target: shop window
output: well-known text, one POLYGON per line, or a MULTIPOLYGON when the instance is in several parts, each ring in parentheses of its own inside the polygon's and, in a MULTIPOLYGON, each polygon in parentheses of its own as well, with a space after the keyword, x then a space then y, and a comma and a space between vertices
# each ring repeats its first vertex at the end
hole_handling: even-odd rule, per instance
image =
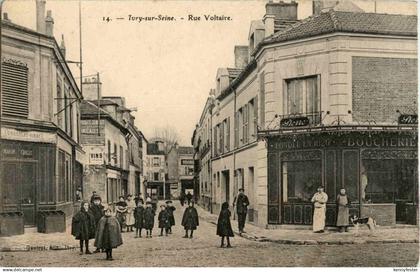
MULTIPOLYGON (((352 202, 359 202, 359 186, 358 175, 359 171, 358 167, 359 161, 359 156, 358 151, 354 150, 344 150, 343 153, 343 174, 344 188, 348 196, 352 202)), ((336 188, 339 190, 342 188, 336 188)))
POLYGON ((3 168, 1 172, 1 176, 3 183, 2 191, 3 201, 2 199, 3 204, 14 204, 19 203, 19 198, 20 198, 18 190, 18 186, 17 188, 16 184, 18 172, 16 163, 3 162, 3 168))
POLYGON ((2 64, 1 82, 2 92, 2 103, 1 107, 2 113, 5 116, 21 118, 28 118, 28 68, 24 65, 15 64, 3 61, 2 64))
POLYGON ((322 184, 321 161, 290 161, 282 163, 282 182, 283 202, 297 202, 295 203, 304 202, 310 202, 313 195, 317 190, 318 186, 322 184))
POLYGON ((363 166, 361 170, 361 187, 362 200, 366 203, 392 203, 402 201, 411 203, 416 202, 417 194, 416 186, 417 178, 417 160, 384 160, 374 159, 372 160, 363 160, 363 166))
POLYGON ((292 79, 286 80, 286 87, 283 94, 283 110, 285 115, 305 116, 309 118, 311 124, 318 124, 320 121, 320 93, 318 85, 318 76, 313 76, 311 77, 292 79))

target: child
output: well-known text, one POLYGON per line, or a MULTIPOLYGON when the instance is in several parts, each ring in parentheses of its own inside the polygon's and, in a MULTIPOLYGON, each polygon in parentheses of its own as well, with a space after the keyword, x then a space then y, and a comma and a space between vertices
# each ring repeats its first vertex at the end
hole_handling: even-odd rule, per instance
POLYGON ((223 202, 221 210, 218 218, 217 229, 217 233, 221 238, 221 245, 220 247, 224 248, 224 239, 226 236, 227 244, 227 248, 231 248, 229 237, 234 237, 233 231, 231 225, 230 219, 231 213, 229 210, 229 206, 228 202, 223 202))
POLYGON ((183 217, 182 222, 182 226, 184 226, 185 232, 185 236, 182 237, 184 238, 188 238, 188 230, 192 230, 191 231, 189 238, 193 238, 193 231, 197 229, 197 226, 199 226, 199 222, 198 215, 196 208, 194 206, 194 201, 189 202, 189 207, 186 208, 183 217))
MULTIPOLYGON (((95 196, 93 199, 93 204, 90 206, 89 211, 93 216, 95 221, 95 226, 97 226, 99 222, 99 220, 103 217, 104 213, 104 207, 101 203, 101 198, 99 195, 95 195, 95 196)), ((98 248, 93 252, 96 253, 100 252, 100 249, 98 248)))
POLYGON ((159 236, 163 236, 163 231, 165 228, 165 235, 168 236, 168 232, 170 227, 169 215, 166 209, 165 205, 161 205, 161 210, 158 216, 159 226, 160 229, 161 227, 161 232, 159 236))
POLYGON ((155 213, 152 207, 152 203, 150 202, 146 202, 146 208, 144 214, 144 227, 146 230, 146 238, 152 238, 152 230, 154 226, 154 219, 155 213))
POLYGON ((121 230, 122 233, 123 231, 123 227, 125 224, 126 220, 127 208, 127 204, 125 201, 123 196, 120 196, 119 198, 119 202, 116 203, 116 217, 119 222, 121 230))
POLYGON ((112 249, 117 247, 123 244, 122 237, 120 232, 121 228, 117 219, 111 215, 111 209, 109 208, 105 210, 105 214, 100 220, 98 224, 95 241, 95 247, 105 250, 106 254, 106 260, 113 260, 112 253, 112 249))
POLYGON ((128 195, 127 198, 126 202, 127 204, 127 209, 126 220, 127 232, 131 231, 132 233, 135 221, 134 214, 134 210, 136 207, 135 201, 132 199, 132 195, 128 195))
POLYGON ((143 206, 143 200, 141 199, 139 199, 137 203, 137 206, 134 211, 135 222, 136 234, 135 238, 143 237, 141 235, 141 231, 144 226, 144 216, 145 210, 143 206))
POLYGON ((172 234, 172 226, 176 225, 175 224, 174 212, 176 209, 173 205, 171 200, 167 200, 169 201, 166 201, 167 207, 166 209, 169 215, 169 219, 170 225, 169 230, 169 234, 172 234))
POLYGON ((95 221, 93 215, 89 213, 89 203, 84 200, 81 204, 81 210, 74 215, 72 219, 72 230, 71 232, 75 239, 80 240, 80 255, 84 254, 83 253, 83 241, 85 244, 85 249, 86 247, 85 254, 93 254, 89 250, 89 239, 95 238, 95 221))

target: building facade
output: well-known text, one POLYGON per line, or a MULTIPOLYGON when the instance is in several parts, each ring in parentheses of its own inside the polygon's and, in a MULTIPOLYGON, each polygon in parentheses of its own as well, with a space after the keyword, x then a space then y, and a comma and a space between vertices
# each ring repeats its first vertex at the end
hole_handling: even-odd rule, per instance
POLYGON ((7 17, 2 20, 1 47, 1 105, 0 202, 0 212, 22 212, 25 226, 37 225, 38 213, 42 211, 63 211, 66 217, 72 217, 76 186, 82 181, 82 164, 83 152, 80 143, 80 133, 79 129, 81 93, 65 60, 65 48, 63 43, 60 47, 53 36, 53 21, 50 10, 45 17, 45 1, 37 1, 37 31, 13 24, 7 17))
MULTIPOLYGON (((417 82, 417 16, 365 13, 351 5, 338 6, 297 22, 297 3, 268 2, 263 20, 251 22, 248 47, 235 47, 235 69, 218 69, 216 81, 216 98, 212 112, 211 200, 215 213, 226 200, 231 205, 239 187, 244 189, 250 200, 248 221, 261 226, 284 224, 312 224, 312 204, 310 200, 318 185, 323 185, 329 197, 327 208, 327 224, 335 225, 335 200, 339 190, 345 187, 352 201, 351 213, 375 217, 379 225, 393 225, 397 223, 416 223, 418 210, 417 130, 417 82)), ((196 149, 200 150, 199 135, 203 127, 200 121, 194 135, 196 149)), ((203 161, 200 165, 200 178, 203 171, 203 161)))
POLYGON ((146 195, 160 199, 164 199, 168 196, 169 190, 169 184, 166 183, 167 179, 167 166, 165 150, 163 141, 157 140, 156 139, 152 142, 147 143, 147 153, 146 157, 145 170, 144 168, 146 178, 145 183, 146 191, 146 195))

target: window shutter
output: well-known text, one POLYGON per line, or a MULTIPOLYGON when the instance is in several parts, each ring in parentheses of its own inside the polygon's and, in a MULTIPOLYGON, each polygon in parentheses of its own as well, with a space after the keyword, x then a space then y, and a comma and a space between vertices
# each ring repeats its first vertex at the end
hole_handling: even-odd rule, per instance
POLYGON ((238 128, 239 124, 239 112, 235 112, 234 125, 234 148, 237 148, 238 147, 239 139, 239 132, 238 128))
POLYGON ((21 118, 28 118, 28 69, 27 67, 6 62, 2 62, 1 84, 2 86, 2 112, 4 116, 7 116, 21 118))
POLYGON ((255 96, 254 101, 254 108, 253 125, 252 123, 253 129, 254 139, 258 138, 257 137, 258 128, 257 130, 258 122, 258 96, 255 96))
POLYGON ((227 152, 230 151, 230 117, 228 117, 226 123, 226 150, 227 152))
POLYGON ((217 126, 214 127, 213 147, 213 151, 215 156, 217 155, 217 126))
POLYGON ((263 71, 260 75, 259 79, 260 87, 260 126, 263 128, 265 128, 265 75, 263 71))
POLYGON ((220 127, 219 140, 220 138, 219 143, 219 153, 222 154, 224 150, 224 138, 223 140, 224 134, 224 122, 223 122, 219 124, 220 127))

